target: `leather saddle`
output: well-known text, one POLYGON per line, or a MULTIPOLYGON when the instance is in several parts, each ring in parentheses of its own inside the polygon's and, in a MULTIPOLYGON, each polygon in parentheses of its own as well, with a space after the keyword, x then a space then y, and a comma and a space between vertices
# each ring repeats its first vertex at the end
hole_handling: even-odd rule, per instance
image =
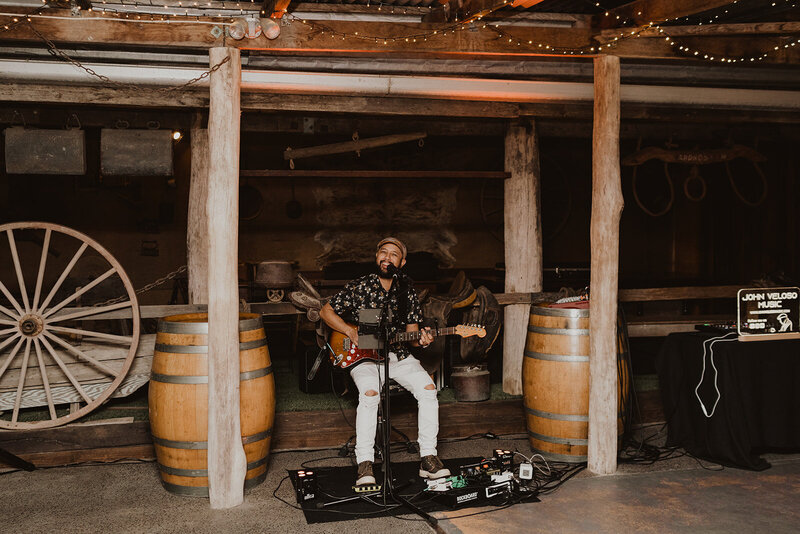
POLYGON ((464 322, 468 324, 475 324, 483 326, 487 333, 483 338, 476 336, 467 337, 461 340, 460 351, 461 360, 465 363, 476 363, 485 361, 487 353, 491 349, 499 334, 502 322, 502 309, 491 291, 484 286, 478 288, 474 306, 465 313, 464 322))
MULTIPOLYGON (((472 304, 476 298, 477 293, 464 271, 459 271, 446 294, 440 295, 430 295, 422 304, 424 320, 424 326, 429 326, 433 328, 442 328, 448 326, 448 319, 452 310, 466 307, 472 304)), ((414 351, 414 355, 419 359, 425 370, 431 373, 437 369, 444 356, 447 341, 447 337, 437 336, 428 348, 414 351)))

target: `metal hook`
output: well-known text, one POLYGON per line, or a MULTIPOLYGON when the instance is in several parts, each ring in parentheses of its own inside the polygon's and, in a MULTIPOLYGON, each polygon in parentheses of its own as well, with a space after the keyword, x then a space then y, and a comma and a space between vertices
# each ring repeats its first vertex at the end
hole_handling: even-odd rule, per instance
POLYGON ((76 114, 74 113, 67 117, 67 120, 65 126, 66 129, 71 129, 70 126, 70 119, 74 119, 77 124, 77 127, 73 129, 81 129, 81 124, 76 114))
POLYGON ((26 123, 24 117, 24 115, 17 110, 15 109, 13 112, 12 118, 11 120, 13 125, 16 118, 19 117, 20 120, 22 124, 23 128, 26 128, 26 123))

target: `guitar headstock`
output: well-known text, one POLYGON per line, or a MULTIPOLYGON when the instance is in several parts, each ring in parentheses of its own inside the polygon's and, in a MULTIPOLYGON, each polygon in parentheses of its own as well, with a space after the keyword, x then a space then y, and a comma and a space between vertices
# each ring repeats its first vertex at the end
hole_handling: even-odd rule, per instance
POLYGON ((479 325, 468 325, 462 324, 455 327, 455 333, 461 337, 465 337, 477 336, 481 338, 486 337, 486 332, 485 328, 479 325))

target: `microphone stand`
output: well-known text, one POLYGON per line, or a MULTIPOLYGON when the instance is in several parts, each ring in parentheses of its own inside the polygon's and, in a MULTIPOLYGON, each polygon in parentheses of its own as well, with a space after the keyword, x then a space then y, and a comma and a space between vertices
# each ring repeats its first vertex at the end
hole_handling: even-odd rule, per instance
MULTIPOLYGON (((412 503, 395 491, 391 465, 391 447, 390 443, 391 437, 390 400, 389 375, 389 347, 390 331, 389 312, 388 305, 390 299, 386 299, 381 316, 381 329, 384 341, 381 353, 383 358, 384 378, 382 388, 382 408, 384 423, 382 427, 383 483, 382 489, 384 506, 389 499, 410 510, 421 517, 434 528, 438 524, 438 520, 412 503)), ((392 287, 399 291, 399 272, 395 269, 393 273, 392 287)))
MULTIPOLYGON (((381 454, 383 458, 383 485, 379 491, 342 498, 331 502, 318 504, 316 508, 324 508, 361 499, 371 502, 368 497, 382 496, 383 507, 390 501, 409 510, 418 515, 434 528, 438 525, 438 520, 410 502, 396 491, 392 477, 390 444, 391 436, 390 405, 389 370, 389 344, 391 324, 389 318, 389 299, 387 299, 383 306, 378 327, 378 335, 384 343, 378 345, 378 350, 382 358, 383 371, 382 398, 379 409, 383 418, 381 432, 381 454)), ((391 270, 393 277, 391 289, 399 290, 399 272, 396 268, 391 270)))

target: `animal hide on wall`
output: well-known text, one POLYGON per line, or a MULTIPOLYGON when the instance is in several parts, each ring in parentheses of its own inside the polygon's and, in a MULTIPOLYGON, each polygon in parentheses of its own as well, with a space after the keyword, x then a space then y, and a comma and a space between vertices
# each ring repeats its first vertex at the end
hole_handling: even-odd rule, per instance
POLYGON ((323 252, 317 256, 317 262, 321 266, 340 261, 369 261, 374 259, 375 246, 382 237, 393 235, 404 241, 410 253, 424 251, 431 252, 443 268, 453 267, 456 259, 449 251, 458 241, 450 226, 457 203, 456 199, 457 185, 436 180, 428 181, 409 180, 380 183, 355 182, 341 180, 314 188, 318 222, 325 228, 315 234, 315 239, 323 248, 323 252))

